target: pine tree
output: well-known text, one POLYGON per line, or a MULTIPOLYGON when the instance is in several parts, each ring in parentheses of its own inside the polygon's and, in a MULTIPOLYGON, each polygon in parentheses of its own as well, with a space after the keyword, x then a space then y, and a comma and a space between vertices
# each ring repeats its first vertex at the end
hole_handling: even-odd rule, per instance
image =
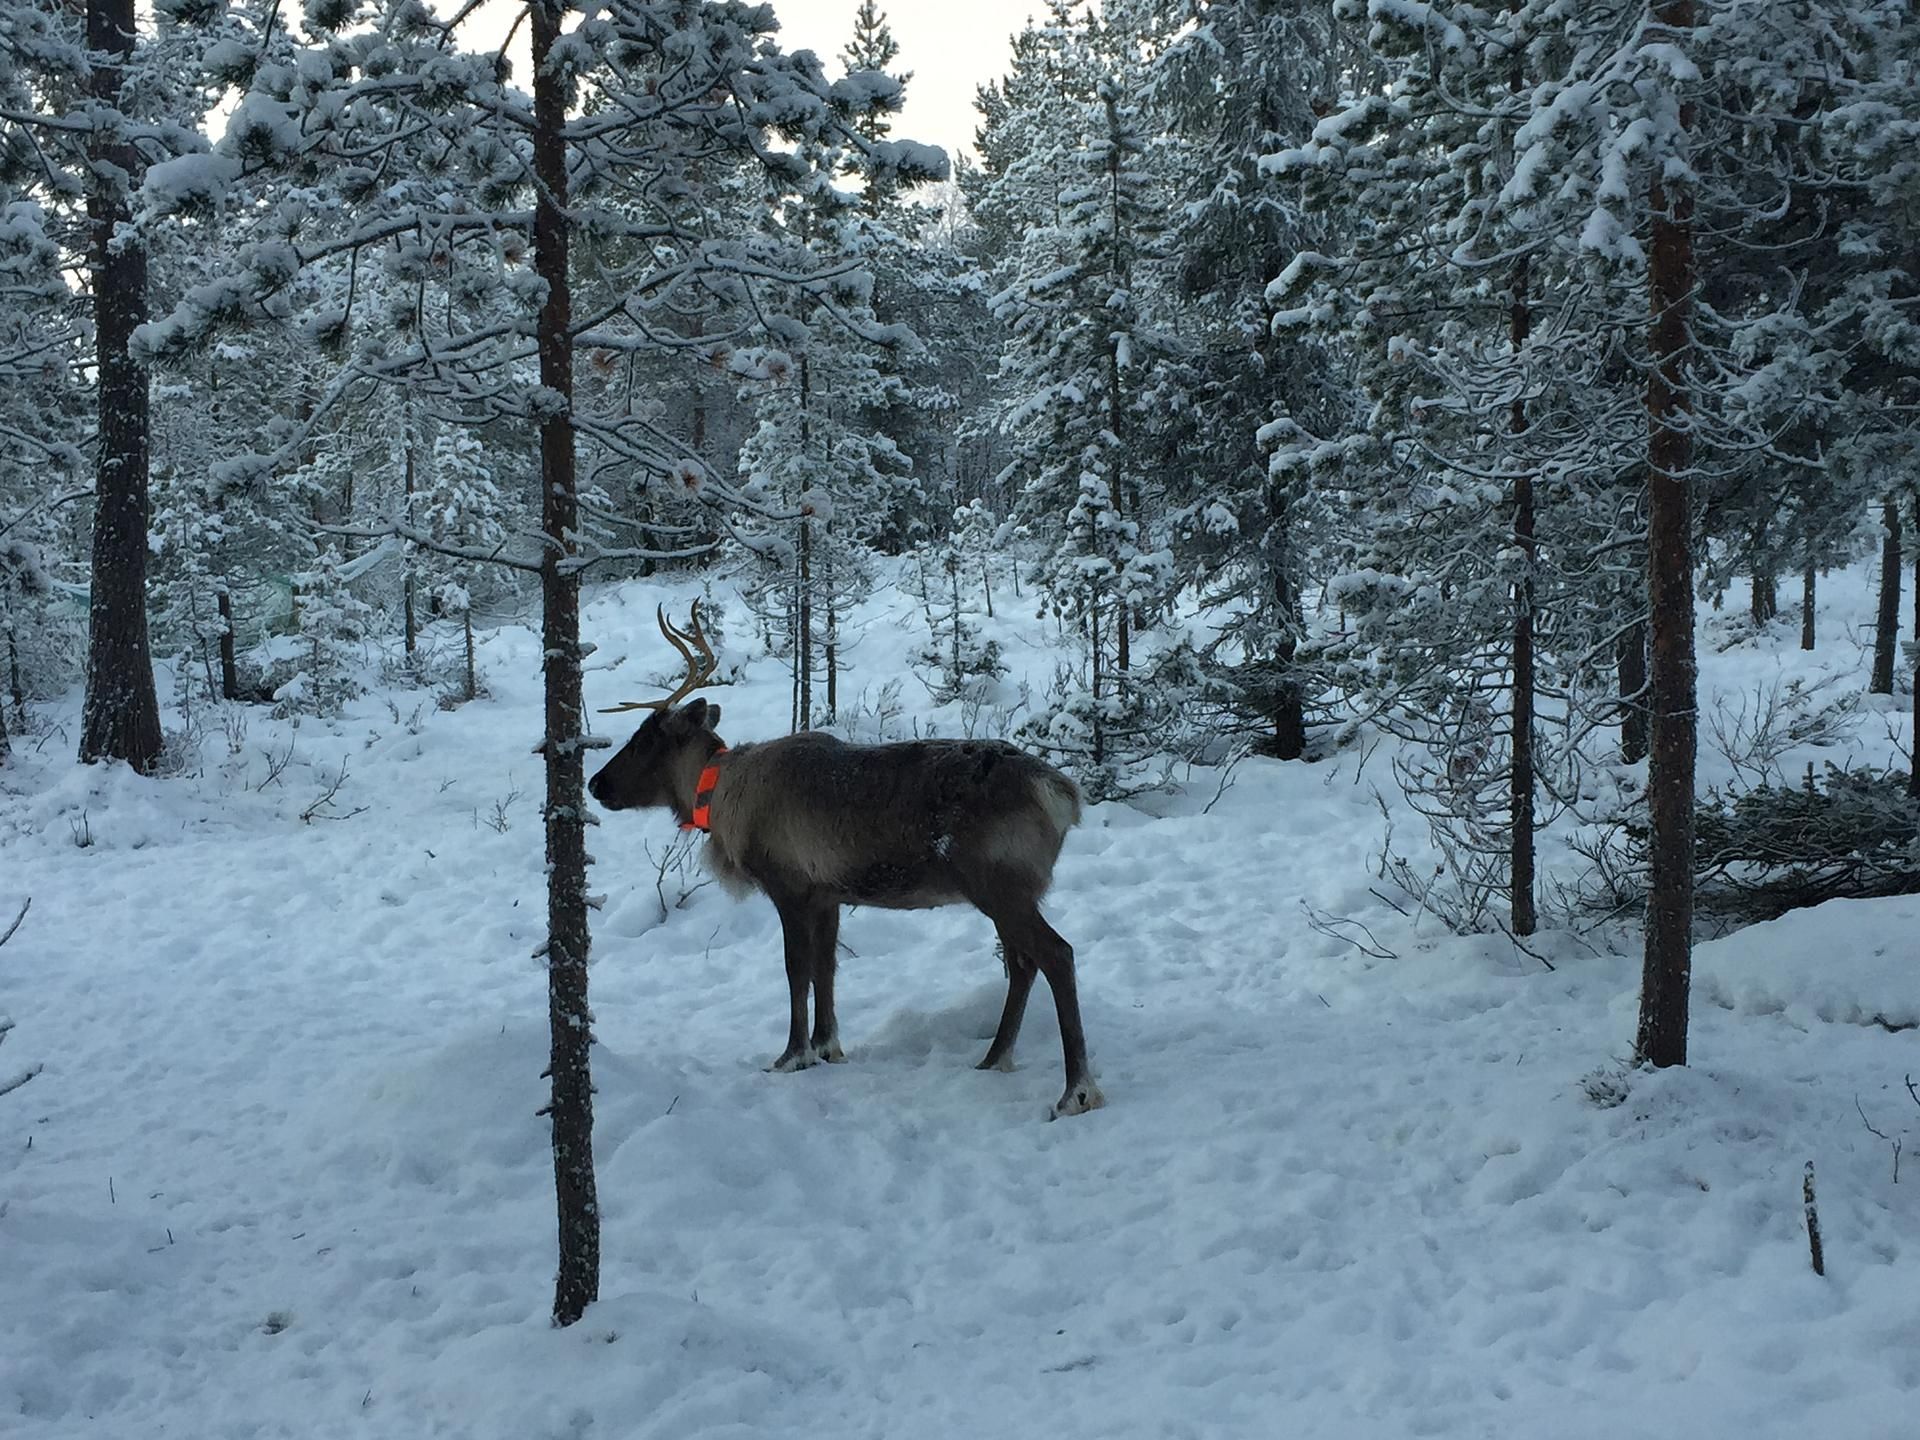
MULTIPOLYGON (((637 518, 598 485, 599 468, 677 486, 710 476, 630 385, 576 384, 576 351, 635 357, 635 366, 743 366, 773 295, 799 285, 833 310, 846 274, 794 267, 735 226, 738 175, 747 167, 804 190, 812 167, 786 146, 847 143, 887 177, 939 172, 940 155, 904 141, 867 142, 849 129, 855 114, 887 103, 891 86, 871 78, 830 87, 812 57, 785 57, 767 41, 770 11, 695 0, 636 0, 566 33, 562 0, 530 4, 532 96, 506 87, 492 56, 453 49, 451 26, 411 0, 368 6, 335 0, 306 7, 313 52, 293 55, 270 7, 254 25, 250 88, 233 113, 216 165, 191 176, 176 167, 148 185, 165 196, 198 186, 222 203, 246 167, 300 178, 248 216, 257 229, 236 273, 198 288, 146 337, 157 357, 191 349, 230 317, 285 312, 289 277, 343 262, 351 279, 337 301, 302 317, 308 333, 338 347, 344 361, 293 433, 271 450, 229 462, 233 472, 269 474, 301 464, 310 437, 368 383, 398 384, 461 423, 512 426, 539 445, 538 526, 491 554, 440 544, 454 559, 489 559, 540 577, 545 715, 546 818, 551 1114, 560 1256, 553 1309, 557 1323, 572 1324, 598 1295, 599 1232, 592 1150, 584 763, 579 586, 588 565, 669 558, 699 546, 620 545, 637 518), (447 309, 417 304, 397 337, 351 281, 383 249, 398 277, 452 297, 447 309), (623 264, 589 263, 615 250, 623 264)), ((333 528, 345 538, 435 544, 402 513, 333 528)), ((765 512, 735 485, 712 483, 712 503, 765 512)))

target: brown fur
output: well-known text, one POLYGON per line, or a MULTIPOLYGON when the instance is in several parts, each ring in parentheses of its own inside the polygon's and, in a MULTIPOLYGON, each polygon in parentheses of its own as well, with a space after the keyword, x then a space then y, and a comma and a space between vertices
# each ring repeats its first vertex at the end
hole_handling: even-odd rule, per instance
MULTIPOLYGON (((1080 819, 1079 792, 1067 776, 1011 745, 993 741, 921 741, 875 746, 852 746, 824 733, 804 733, 732 750, 722 756, 712 806, 707 864, 734 894, 764 891, 780 910, 786 939, 790 995, 790 1044, 773 1068, 793 1069, 840 1056, 832 999, 839 907, 847 903, 906 909, 970 902, 995 922, 1008 960, 1009 990, 1000 1028, 981 1068, 1007 1068, 1034 974, 1046 973, 1059 1012, 1068 1083, 1057 1113, 1076 1113, 1101 1103, 1087 1070, 1077 1002, 1072 949, 1041 917, 1039 908, 1067 830, 1080 819), (811 1037, 806 1023, 809 987, 815 1000, 811 1037)), ((663 806, 684 823, 691 817, 700 773, 723 744, 714 732, 720 709, 698 700, 652 716, 590 782, 591 794, 610 809, 663 806)))

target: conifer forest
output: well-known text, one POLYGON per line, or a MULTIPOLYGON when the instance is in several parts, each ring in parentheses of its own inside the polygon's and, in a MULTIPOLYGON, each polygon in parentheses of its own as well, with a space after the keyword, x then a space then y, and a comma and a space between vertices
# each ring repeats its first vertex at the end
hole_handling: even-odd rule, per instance
POLYGON ((972 59, 901 43, 931 0, 845 1, 837 50, 797 45, 772 0, 0 0, 0 1431, 23 1436, 768 1436, 1354 1437, 1909 1436, 1920 1411, 1920 1049, 1920 7, 1911 0, 1038 0, 977 81, 968 147, 914 133, 916 78, 972 59))

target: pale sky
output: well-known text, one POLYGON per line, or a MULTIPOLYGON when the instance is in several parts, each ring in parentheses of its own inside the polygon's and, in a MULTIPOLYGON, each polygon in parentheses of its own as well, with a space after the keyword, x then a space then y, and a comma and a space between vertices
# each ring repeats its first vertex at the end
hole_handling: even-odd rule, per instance
MULTIPOLYGON (((1010 54, 1009 40, 1045 4, 1040 0, 883 0, 881 8, 902 51, 892 70, 911 72, 904 110, 894 123, 893 137, 940 146, 952 156, 971 148, 978 117, 972 105, 977 86, 1004 75, 1010 54)), ((859 0, 771 0, 785 50, 813 49, 831 78, 842 72, 838 54, 851 38, 859 0)), ((522 7, 493 0, 473 18, 462 37, 469 46, 496 45, 522 7)), ((525 84, 525 34, 523 26, 514 50, 521 84, 525 84)), ((430 0, 443 15, 459 8, 458 0, 430 0)))
MULTIPOLYGON (((903 113, 895 122, 893 135, 943 147, 952 155, 971 147, 978 117, 972 106, 977 85, 1003 75, 1009 58, 1009 38, 1043 7, 1042 0, 882 0, 881 8, 902 51, 893 68, 912 72, 903 113)), ((851 36, 859 0, 772 0, 786 50, 813 49, 821 58, 830 76, 840 72, 839 53, 851 36)))

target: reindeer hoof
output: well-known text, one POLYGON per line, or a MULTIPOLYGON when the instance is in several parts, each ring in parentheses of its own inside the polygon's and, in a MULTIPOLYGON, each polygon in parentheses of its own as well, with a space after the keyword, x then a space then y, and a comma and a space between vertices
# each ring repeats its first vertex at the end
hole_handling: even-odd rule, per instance
POLYGON ((817 1063, 820 1057, 810 1048, 798 1051, 790 1050, 766 1067, 767 1073, 790 1073, 808 1068, 817 1063))
POLYGON ((990 1070, 1011 1073, 1015 1068, 1011 1050, 997 1057, 991 1053, 974 1067, 978 1070, 985 1071, 990 1070))
POLYGON ((1049 1115, 1050 1119, 1082 1114, 1105 1105, 1104 1096, 1094 1083, 1088 1080, 1070 1086, 1060 1101, 1056 1103, 1049 1115))
POLYGON ((817 1058, 824 1063, 837 1064, 846 1063, 846 1055, 837 1038, 822 1044, 816 1043, 814 1048, 817 1058))

